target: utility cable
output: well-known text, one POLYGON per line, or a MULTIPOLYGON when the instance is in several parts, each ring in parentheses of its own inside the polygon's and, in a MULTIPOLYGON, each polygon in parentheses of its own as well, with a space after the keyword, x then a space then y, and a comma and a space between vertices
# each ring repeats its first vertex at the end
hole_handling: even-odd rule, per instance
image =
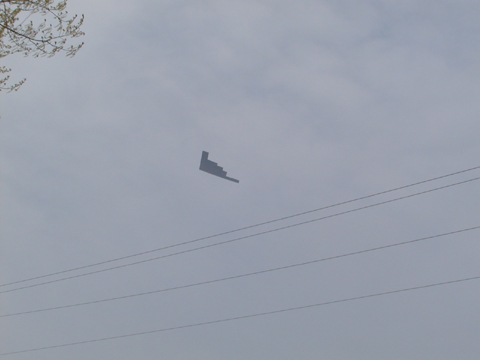
POLYGON ((457 283, 471 281, 480 279, 480 276, 471 277, 413 287, 394 290, 359 296, 312 304, 258 313, 239 316, 220 319, 184 325, 147 331, 120 335, 81 341, 28 349, 4 353, 0 353, 0 356, 5 356, 51 349, 68 347, 73 346, 100 342, 145 335, 183 329, 215 324, 239 320, 283 313, 306 309, 323 306, 347 302, 377 297, 394 294, 411 291, 429 288, 447 285, 457 283))
POLYGON ((451 184, 400 197, 385 201, 357 208, 302 222, 269 230, 249 235, 228 240, 195 248, 177 252, 144 260, 139 261, 108 268, 81 274, 34 284, 7 290, 0 291, 0 294, 13 292, 21 290, 45 285, 82 277, 127 267, 178 255, 214 247, 238 241, 287 229, 327 219, 370 208, 421 195, 447 188, 475 181, 480 179, 480 177, 474 178, 451 184))
POLYGON ((416 239, 377 247, 357 251, 339 255, 289 265, 253 272, 227 277, 200 282, 184 285, 156 290, 116 297, 97 300, 73 304, 33 310, 0 315, 0 317, 9 317, 57 310, 76 307, 101 303, 154 294, 210 284, 263 274, 283 270, 314 264, 322 262, 361 254, 409 244, 460 233, 479 229, 479 226, 463 229, 416 239))
POLYGON ((364 196, 345 201, 314 209, 291 215, 251 225, 195 239, 163 247, 150 250, 129 255, 91 264, 51 273, 3 284, 0 284, 0 287, 2 287, 53 276, 97 266, 147 254, 171 248, 193 243, 233 233, 273 223, 319 211, 351 203, 381 195, 400 190, 453 176, 480 169, 480 166, 474 167, 451 173, 398 187, 387 190, 364 196))

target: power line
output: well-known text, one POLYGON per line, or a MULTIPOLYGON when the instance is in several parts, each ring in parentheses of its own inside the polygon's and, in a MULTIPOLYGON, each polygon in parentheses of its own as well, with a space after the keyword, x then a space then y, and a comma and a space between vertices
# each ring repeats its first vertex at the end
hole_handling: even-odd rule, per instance
POLYGON ((162 289, 139 293, 116 297, 79 303, 34 310, 2 315, 0 317, 9 317, 36 313, 63 309, 101 303, 148 295, 164 292, 177 290, 204 285, 242 278, 257 275, 304 266, 341 258, 385 249, 414 243, 455 234, 480 229, 480 226, 463 229, 416 239, 377 247, 357 251, 348 253, 315 260, 283 266, 259 271, 211 280, 184 285, 162 289))
POLYGON ((238 241, 287 229, 319 221, 338 216, 382 205, 428 193, 467 183, 478 180, 480 179, 479 177, 474 178, 451 184, 400 197, 385 201, 357 208, 302 222, 269 230, 249 235, 228 240, 191 249, 143 260, 108 268, 81 274, 34 284, 7 290, 0 291, 0 294, 13 292, 21 290, 45 285, 73 279, 100 273, 136 265, 169 257, 183 254, 205 249, 238 241))
POLYGON ((306 305, 258 313, 220 319, 172 327, 135 333, 114 336, 62 344, 35 348, 4 353, 0 353, 0 356, 5 356, 17 354, 65 347, 106 341, 118 339, 145 335, 183 329, 215 324, 251 318, 277 314, 294 311, 329 305, 353 301, 411 291, 440 286, 480 279, 480 276, 471 277, 436 283, 413 287, 400 289, 365 295, 306 305))
POLYGON ((224 232, 179 243, 159 248, 133 254, 108 260, 91 264, 38 276, 15 281, 10 283, 0 284, 0 287, 2 287, 53 276, 97 266, 147 254, 171 248, 193 243, 233 233, 261 226, 273 223, 319 211, 374 197, 396 191, 445 178, 480 169, 480 166, 474 167, 436 177, 406 185, 383 191, 330 205, 291 215, 247 226, 224 232))

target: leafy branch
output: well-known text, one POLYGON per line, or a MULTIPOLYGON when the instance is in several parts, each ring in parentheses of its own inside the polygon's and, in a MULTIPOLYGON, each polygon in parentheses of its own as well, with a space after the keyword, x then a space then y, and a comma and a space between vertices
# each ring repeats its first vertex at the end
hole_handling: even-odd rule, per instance
MULTIPOLYGON (((42 57, 51 57, 62 51, 69 57, 73 57, 82 47, 83 43, 67 46, 67 41, 84 35, 80 28, 83 24, 84 16, 74 16, 69 18, 66 10, 67 0, 63 0, 57 3, 53 0, 0 0, 0 58, 17 53, 21 53, 25 56, 42 57)), ((5 67, 0 67, 0 77, 0 90, 16 91, 24 83, 25 79, 13 85, 7 86, 9 76, 4 75, 12 70, 5 67)))

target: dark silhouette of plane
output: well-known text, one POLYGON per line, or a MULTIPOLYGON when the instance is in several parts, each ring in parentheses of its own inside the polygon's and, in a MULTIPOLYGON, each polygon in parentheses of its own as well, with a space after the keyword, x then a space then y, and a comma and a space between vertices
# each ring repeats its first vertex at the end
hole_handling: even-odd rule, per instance
POLYGON ((218 164, 210 160, 208 160, 208 155, 209 153, 203 150, 199 169, 206 172, 219 177, 238 183, 239 183, 239 180, 232 178, 226 176, 227 172, 223 170, 223 168, 219 166, 218 165, 218 164))

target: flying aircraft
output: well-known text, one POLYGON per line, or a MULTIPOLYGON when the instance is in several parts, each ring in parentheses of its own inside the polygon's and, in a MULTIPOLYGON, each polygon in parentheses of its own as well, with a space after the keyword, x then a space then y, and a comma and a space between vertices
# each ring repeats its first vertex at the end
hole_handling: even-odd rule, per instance
POLYGON ((239 183, 239 180, 229 177, 226 176, 227 172, 223 170, 223 168, 219 166, 218 165, 218 164, 208 159, 209 152, 203 151, 202 154, 200 165, 199 169, 206 172, 211 174, 234 182, 239 183))

